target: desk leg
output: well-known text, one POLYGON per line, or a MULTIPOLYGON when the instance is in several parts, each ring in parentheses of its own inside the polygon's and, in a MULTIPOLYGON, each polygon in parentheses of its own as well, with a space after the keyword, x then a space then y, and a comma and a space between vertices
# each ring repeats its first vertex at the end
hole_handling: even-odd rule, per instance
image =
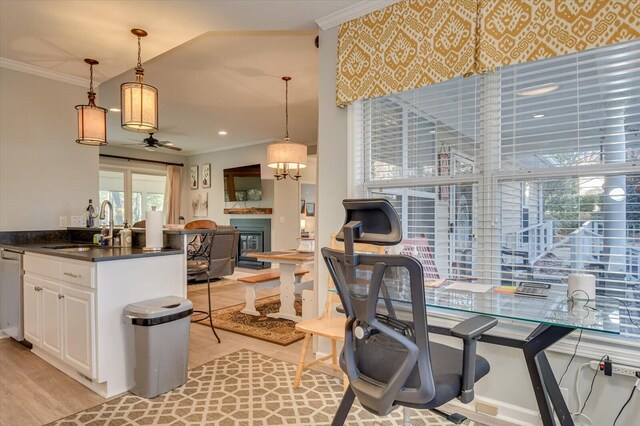
POLYGON ((556 425, 553 413, 554 408, 561 426, 574 425, 570 413, 545 354, 544 350, 571 333, 574 329, 572 328, 540 324, 529 336, 523 346, 524 355, 543 423, 546 426, 556 425))
POLYGON ((279 312, 267 315, 268 317, 292 320, 297 322, 302 320, 302 317, 296 315, 295 306, 295 286, 294 282, 295 278, 294 273, 296 266, 295 264, 284 263, 280 263, 279 268, 281 272, 280 275, 280 298, 281 304, 279 312))

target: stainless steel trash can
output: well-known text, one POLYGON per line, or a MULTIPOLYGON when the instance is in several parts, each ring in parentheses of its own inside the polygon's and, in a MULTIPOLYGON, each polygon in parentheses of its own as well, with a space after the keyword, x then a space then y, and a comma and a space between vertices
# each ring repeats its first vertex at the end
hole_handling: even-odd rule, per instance
POLYGON ((184 384, 187 379, 189 344, 190 316, 193 311, 193 304, 189 299, 173 296, 169 296, 126 305, 123 311, 123 319, 133 327, 133 333, 129 333, 133 340, 131 344, 134 348, 133 376, 135 384, 130 390, 134 394, 147 398, 152 398, 184 384))

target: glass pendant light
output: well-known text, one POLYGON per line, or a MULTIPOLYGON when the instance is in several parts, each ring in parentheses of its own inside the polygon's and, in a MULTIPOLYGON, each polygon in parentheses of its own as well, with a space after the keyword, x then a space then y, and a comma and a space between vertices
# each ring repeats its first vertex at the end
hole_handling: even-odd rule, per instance
POLYGON ((106 137, 106 117, 107 109, 95 105, 95 93, 93 89, 93 66, 100 63, 93 59, 84 59, 84 62, 90 65, 90 86, 88 94, 88 105, 76 105, 78 124, 78 138, 75 142, 84 145, 98 146, 107 144, 106 137))
POLYGON ((158 127, 158 90, 154 87, 144 83, 144 70, 141 64, 141 38, 147 36, 147 32, 141 29, 132 29, 131 31, 138 39, 138 61, 135 69, 136 81, 121 84, 121 127, 126 130, 132 131, 149 133, 157 131, 158 127))
POLYGON ((300 170, 306 167, 307 157, 307 145, 290 142, 288 130, 288 83, 292 77, 285 76, 281 79, 285 81, 286 88, 285 101, 286 132, 284 142, 271 144, 267 148, 267 157, 268 167, 277 169, 274 177, 278 180, 286 179, 288 177, 297 181, 301 177, 300 170), (296 174, 293 176, 294 169, 296 174))

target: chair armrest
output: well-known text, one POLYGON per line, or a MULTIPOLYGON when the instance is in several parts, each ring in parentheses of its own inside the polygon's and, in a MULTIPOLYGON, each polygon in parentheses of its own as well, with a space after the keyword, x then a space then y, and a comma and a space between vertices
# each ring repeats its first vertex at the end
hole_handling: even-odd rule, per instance
POLYGON ((496 318, 480 315, 473 317, 466 320, 453 327, 450 332, 452 336, 460 338, 464 340, 475 339, 485 332, 494 327, 498 322, 496 318))
POLYGON ((463 358, 462 381, 461 393, 457 398, 464 403, 468 403, 472 401, 474 397, 475 369, 476 365, 476 350, 477 342, 483 333, 494 327, 498 323, 497 319, 491 317, 479 315, 466 320, 451 329, 450 334, 463 340, 463 358))

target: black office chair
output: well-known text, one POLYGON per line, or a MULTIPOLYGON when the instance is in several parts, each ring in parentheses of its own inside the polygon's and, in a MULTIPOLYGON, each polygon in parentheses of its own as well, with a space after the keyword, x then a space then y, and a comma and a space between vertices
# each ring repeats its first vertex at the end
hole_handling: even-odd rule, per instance
POLYGON ((402 255, 356 254, 353 249, 354 242, 381 245, 395 245, 402 240, 400 221, 392 205, 384 199, 343 200, 346 213, 345 225, 335 239, 344 241, 345 252, 328 248, 321 249, 325 262, 334 281, 346 315, 345 340, 340 359, 341 368, 348 375, 349 383, 332 424, 343 425, 356 396, 364 408, 375 414, 384 416, 400 406, 418 409, 434 409, 455 398, 467 403, 474 399, 473 384, 489 372, 489 362, 476 354, 476 343, 482 334, 497 324, 497 319, 484 316, 477 316, 464 321, 453 328, 450 334, 463 340, 463 350, 429 341, 428 334, 422 265, 413 257, 402 255), (404 275, 407 279, 393 278, 404 275))

